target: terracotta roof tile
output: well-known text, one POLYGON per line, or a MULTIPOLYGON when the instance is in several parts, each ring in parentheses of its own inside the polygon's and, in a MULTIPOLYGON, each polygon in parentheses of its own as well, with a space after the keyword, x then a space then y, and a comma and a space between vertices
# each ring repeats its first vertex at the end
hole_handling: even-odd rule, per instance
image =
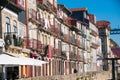
POLYGON ((69 10, 71 11, 87 11, 87 8, 73 8, 71 9, 69 10))
POLYGON ((67 20, 77 20, 71 17, 68 17, 67 20))
POLYGON ((110 29, 110 22, 103 20, 99 21, 97 21, 97 24, 98 28, 106 28, 110 29))

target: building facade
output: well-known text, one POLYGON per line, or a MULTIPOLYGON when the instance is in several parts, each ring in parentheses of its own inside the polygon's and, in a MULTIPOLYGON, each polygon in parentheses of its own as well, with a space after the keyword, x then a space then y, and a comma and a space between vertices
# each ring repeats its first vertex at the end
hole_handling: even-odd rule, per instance
MULTIPOLYGON (((97 21, 97 25, 99 30, 99 34, 101 38, 101 43, 102 43, 101 47, 103 56, 105 58, 110 58, 112 53, 111 54, 110 41, 110 22, 106 21, 102 20, 104 21, 97 21)), ((109 61, 106 60, 102 62, 104 62, 103 70, 109 70, 109 61)))
MULTIPOLYGON (((57 0, 9 0, 9 5, 1 11, 1 18, 2 28, 1 33, 2 37, 5 41, 5 48, 4 52, 17 57, 18 56, 23 56, 46 61, 48 62, 48 64, 44 64, 40 67, 36 66, 18 66, 17 69, 17 73, 19 76, 19 78, 26 77, 49 76, 60 75, 65 75, 77 73, 91 72, 98 71, 102 70, 102 57, 101 38, 99 35, 99 31, 97 26, 96 25, 96 18, 93 14, 89 14, 86 8, 82 8, 68 9, 63 5, 61 4, 57 4, 57 0)), ((107 33, 110 31, 106 29, 107 33)), ((6 4, 0 4, 4 6, 6 4)), ((109 39, 108 37, 107 40, 109 39)), ((15 67, 14 70, 16 69, 15 67)))

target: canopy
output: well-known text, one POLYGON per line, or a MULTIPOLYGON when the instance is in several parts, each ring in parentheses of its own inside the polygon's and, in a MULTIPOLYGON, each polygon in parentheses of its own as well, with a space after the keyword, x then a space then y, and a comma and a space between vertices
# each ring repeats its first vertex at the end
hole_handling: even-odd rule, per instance
POLYGON ((49 63, 44 61, 43 61, 30 58, 24 57, 13 57, 9 55, 5 54, 0 54, 0 65, 2 65, 2 80, 5 80, 6 78, 6 74, 5 76, 6 72, 5 74, 6 69, 5 71, 5 66, 12 65, 28 65, 41 66, 43 64, 49 63))
POLYGON ((44 61, 43 61, 30 58, 21 56, 19 57, 13 57, 9 55, 4 54, 0 54, 0 65, 28 65, 41 66, 43 64, 49 63, 44 61))
POLYGON ((18 58, 14 57, 4 54, 0 54, 0 65, 20 65, 21 63, 20 64, 18 58))
POLYGON ((31 58, 20 56, 22 57, 17 58, 22 62, 24 62, 20 65, 31 65, 38 66, 42 66, 42 64, 44 64, 49 63, 44 61, 31 58))

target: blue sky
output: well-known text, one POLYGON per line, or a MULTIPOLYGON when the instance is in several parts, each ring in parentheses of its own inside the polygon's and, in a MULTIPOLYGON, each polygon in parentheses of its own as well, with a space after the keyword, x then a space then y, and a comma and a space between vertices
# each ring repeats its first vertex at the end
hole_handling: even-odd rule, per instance
MULTIPOLYGON (((110 22, 111 24, 111 28, 120 28, 120 0, 58 0, 59 5, 60 4, 64 4, 67 8, 80 8, 85 7, 87 8, 89 13, 94 14, 96 17, 97 21, 100 20, 106 20, 110 22)), ((114 40, 120 45, 120 40, 118 40, 118 36, 120 39, 120 34, 118 35, 113 35, 110 37, 114 40)))

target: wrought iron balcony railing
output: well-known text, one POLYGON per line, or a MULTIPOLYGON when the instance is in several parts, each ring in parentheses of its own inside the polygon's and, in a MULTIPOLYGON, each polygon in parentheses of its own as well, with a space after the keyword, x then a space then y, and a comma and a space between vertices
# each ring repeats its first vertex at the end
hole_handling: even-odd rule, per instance
POLYGON ((90 33, 91 35, 96 36, 99 34, 93 30, 91 30, 90 33))
POLYGON ((47 0, 37 0, 38 4, 38 5, 42 5, 42 7, 45 6, 44 9, 46 9, 55 13, 57 13, 57 8, 47 0))
POLYGON ((5 32, 4 35, 5 46, 8 47, 10 45, 18 46, 23 47, 24 45, 24 39, 23 39, 19 36, 18 35, 16 32, 5 32))

